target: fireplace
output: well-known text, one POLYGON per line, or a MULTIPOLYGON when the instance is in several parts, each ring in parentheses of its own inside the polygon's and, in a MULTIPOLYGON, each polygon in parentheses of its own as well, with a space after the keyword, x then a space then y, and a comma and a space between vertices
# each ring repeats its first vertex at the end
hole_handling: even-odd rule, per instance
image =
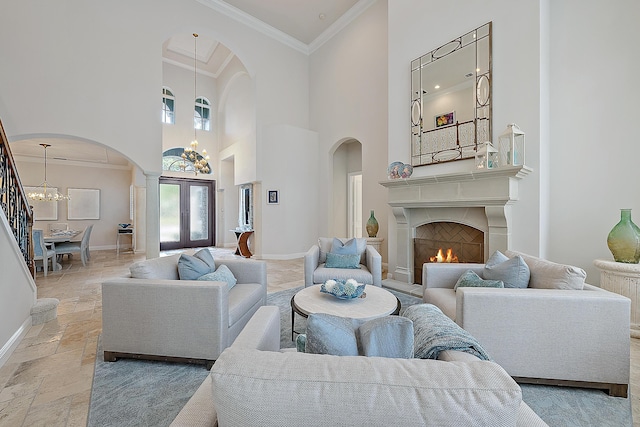
POLYGON ((417 226, 414 241, 414 283, 421 284, 423 264, 429 262, 447 262, 480 263, 485 262, 484 249, 484 232, 468 225, 445 221, 439 221, 417 226))
MULTIPOLYGON (((394 260, 390 257, 389 270, 394 280, 409 283, 418 283, 422 279, 416 268, 416 256, 415 239, 420 239, 420 227, 426 224, 443 222, 468 226, 482 233, 482 246, 473 250, 481 252, 482 258, 478 254, 477 262, 483 262, 496 250, 505 251, 509 249, 512 230, 511 217, 511 205, 518 200, 518 182, 530 173, 531 169, 525 166, 510 166, 496 169, 476 170, 438 175, 381 181, 380 184, 389 189, 389 203, 396 221, 395 236, 389 236, 390 244, 387 252, 394 255, 394 260)), ((475 243, 479 243, 481 238, 477 237, 475 243)))

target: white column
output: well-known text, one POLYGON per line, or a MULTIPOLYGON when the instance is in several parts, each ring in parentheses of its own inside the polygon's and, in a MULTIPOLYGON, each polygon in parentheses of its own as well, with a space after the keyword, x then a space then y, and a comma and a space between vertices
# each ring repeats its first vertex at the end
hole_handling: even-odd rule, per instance
POLYGON ((393 279, 399 281, 413 284, 413 241, 408 219, 409 209, 395 208, 392 209, 396 222, 396 242, 397 246, 396 255, 396 268, 393 274, 393 279))
POLYGON ((154 172, 144 172, 146 179, 146 255, 147 259, 159 257, 160 238, 159 237, 159 179, 160 173, 154 172))

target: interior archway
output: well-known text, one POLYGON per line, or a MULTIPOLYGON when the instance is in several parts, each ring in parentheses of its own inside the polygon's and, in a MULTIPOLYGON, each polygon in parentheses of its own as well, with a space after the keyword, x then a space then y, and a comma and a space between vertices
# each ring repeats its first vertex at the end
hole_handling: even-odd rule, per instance
POLYGON ((346 138, 337 145, 332 156, 332 198, 333 234, 337 236, 354 237, 362 236, 362 193, 353 189, 353 177, 362 174, 362 144, 354 138, 346 138))

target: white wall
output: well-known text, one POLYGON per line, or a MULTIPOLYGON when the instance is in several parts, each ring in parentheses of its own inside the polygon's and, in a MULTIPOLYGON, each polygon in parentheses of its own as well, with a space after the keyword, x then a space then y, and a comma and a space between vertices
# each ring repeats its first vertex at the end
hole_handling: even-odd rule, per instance
MULTIPOLYGON (((369 217, 366 213, 373 209, 380 223, 380 237, 387 235, 387 190, 377 183, 385 179, 388 162, 387 149, 388 136, 387 121, 387 1, 378 1, 361 14, 357 19, 317 50, 310 57, 310 113, 311 129, 318 130, 319 140, 318 160, 321 185, 312 194, 319 202, 320 213, 316 237, 308 243, 313 244, 318 236, 330 236, 342 233, 340 225, 334 223, 332 212, 336 208, 333 204, 332 186, 321 184, 332 181, 333 150, 345 139, 357 139, 362 145, 363 199, 363 225, 369 217)), ((382 257, 386 259, 386 241, 382 250, 382 257)))
POLYGON ((549 254, 551 258, 579 265, 587 271, 589 283, 599 283, 599 270, 592 265, 593 260, 599 258, 614 260, 606 244, 607 235, 620 218, 619 208, 631 208, 634 221, 640 225, 640 194, 637 189, 640 150, 635 124, 640 116, 640 109, 637 71, 640 67, 640 57, 637 44, 637 26, 640 21, 640 3, 635 0, 617 0, 613 2, 582 2, 578 0, 565 0, 561 2, 551 2, 551 47, 550 124, 550 205, 549 254))
MULTIPOLYGON (((541 139, 547 124, 541 119, 541 111, 547 108, 542 102, 541 86, 544 82, 541 78, 541 70, 547 60, 540 57, 541 45, 541 7, 538 0, 513 2, 506 0, 494 0, 487 2, 470 2, 457 0, 439 5, 435 14, 432 3, 409 0, 395 0, 389 3, 389 135, 388 154, 390 159, 409 163, 410 157, 410 103, 410 61, 435 48, 490 21, 493 25, 493 128, 494 142, 509 122, 515 122, 526 132, 527 144, 527 165, 535 170, 520 183, 520 199, 513 207, 513 226, 515 231, 511 240, 511 248, 537 255, 544 251, 540 244, 541 234, 547 232, 540 227, 540 201, 546 197, 540 186, 540 149, 549 142, 541 139)), ((457 171, 470 170, 474 167, 472 159, 450 163, 415 168, 413 176, 424 176, 457 171)), ((391 272, 395 267, 395 220, 389 215, 389 267, 391 272)))

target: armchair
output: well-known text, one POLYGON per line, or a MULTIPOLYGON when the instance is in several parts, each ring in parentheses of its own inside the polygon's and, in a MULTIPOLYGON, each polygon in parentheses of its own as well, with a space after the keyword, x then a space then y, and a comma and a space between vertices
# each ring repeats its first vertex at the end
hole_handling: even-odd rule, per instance
MULTIPOLYGON (((358 248, 361 255, 359 269, 335 268, 328 268, 325 266, 326 254, 331 251, 333 238, 320 237, 317 244, 312 246, 305 255, 304 262, 305 288, 317 284, 321 284, 330 279, 338 279, 345 280, 350 278, 354 278, 361 283, 382 287, 382 262, 381 257, 374 247, 366 244, 366 239, 362 238, 356 239, 358 248)), ((340 240, 344 243, 348 239, 341 238, 340 240)))
POLYGON ((238 281, 230 290, 226 282, 215 281, 179 280, 178 267, 179 254, 142 261, 132 265, 131 270, 135 277, 111 279, 102 283, 102 326, 103 330, 102 343, 105 361, 114 361, 119 357, 202 363, 210 367, 224 349, 232 343, 257 309, 266 303, 267 279, 266 262, 246 259, 227 259, 215 260, 216 265, 226 265, 238 281))
POLYGON ((93 225, 89 225, 84 231, 83 235, 80 241, 63 242, 58 244, 56 253, 62 257, 66 254, 70 257, 75 253, 80 253, 81 259, 83 266, 86 266, 86 262, 90 259, 90 255, 89 246, 90 237, 93 225))

